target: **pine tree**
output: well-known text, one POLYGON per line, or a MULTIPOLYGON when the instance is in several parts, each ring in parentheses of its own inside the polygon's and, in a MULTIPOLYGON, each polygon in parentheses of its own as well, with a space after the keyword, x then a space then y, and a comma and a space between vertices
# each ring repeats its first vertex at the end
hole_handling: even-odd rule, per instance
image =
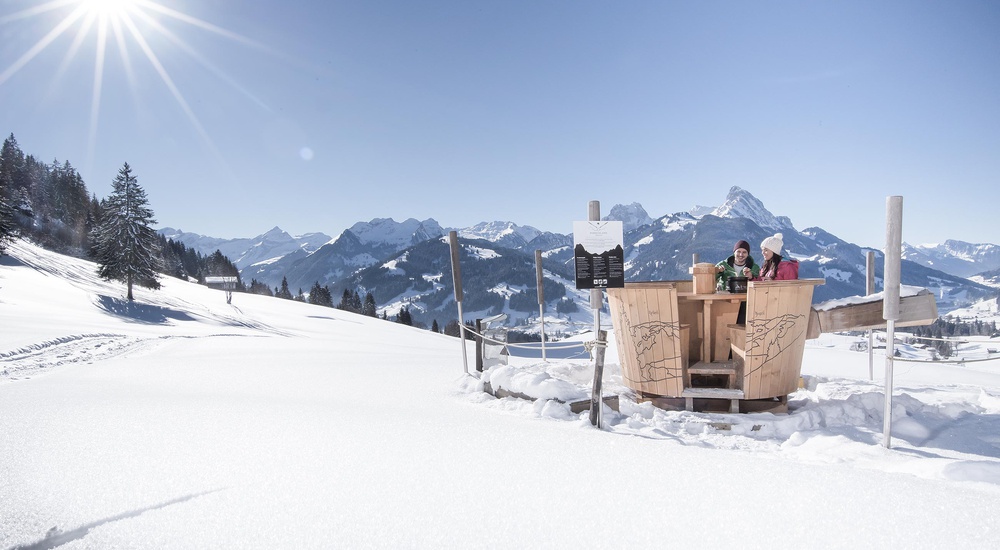
POLYGON ((293 298, 288 286, 287 278, 283 276, 280 288, 275 294, 276 297, 286 299, 291 299, 293 298))
POLYGON ((377 317, 377 306, 374 298, 371 292, 367 292, 365 297, 361 312, 364 315, 373 317, 377 317))
POLYGON ((95 230, 94 238, 95 246, 94 254, 98 265, 98 275, 105 279, 124 282, 127 287, 127 301, 133 301, 133 284, 152 289, 159 289, 156 245, 157 241, 156 233, 150 226, 155 223, 145 192, 139 184, 129 165, 125 163, 112 183, 112 194, 102 202, 102 218, 95 230))
MULTIPOLYGON (((5 140, 0 148, 0 185, 3 185, 6 200, 10 201, 27 191, 28 183, 25 156, 12 132, 9 137, 5 140)), ((13 202, 9 204, 13 207, 17 205, 13 202)))
POLYGON ((312 288, 308 297, 308 303, 318 305, 329 307, 333 307, 332 298, 328 285, 320 286, 317 280, 312 288))
POLYGON ((410 326, 413 324, 411 314, 408 308, 404 306, 400 310, 396 318, 396 322, 410 326))
POLYGON ((253 278, 247 290, 248 293, 269 296, 274 296, 271 290, 266 283, 260 282, 253 278))
POLYGON ((436 319, 433 319, 431 327, 431 331, 435 333, 439 333, 440 331, 438 323, 436 319))
POLYGON ((349 289, 345 289, 342 294, 340 301, 336 307, 341 310, 348 311, 354 311, 351 306, 352 293, 349 289))
POLYGON ((443 333, 446 335, 457 337, 460 337, 461 333, 461 328, 457 320, 452 319, 444 326, 443 333))
POLYGON ((0 187, 0 254, 4 253, 8 244, 17 236, 17 228, 14 215, 14 209, 9 205, 7 199, 4 197, 5 187, 0 187))
POLYGON ((0 154, 0 254, 4 253, 6 246, 18 235, 15 215, 15 199, 17 195, 17 183, 21 169, 24 163, 24 157, 12 133, 9 138, 4 141, 0 154))

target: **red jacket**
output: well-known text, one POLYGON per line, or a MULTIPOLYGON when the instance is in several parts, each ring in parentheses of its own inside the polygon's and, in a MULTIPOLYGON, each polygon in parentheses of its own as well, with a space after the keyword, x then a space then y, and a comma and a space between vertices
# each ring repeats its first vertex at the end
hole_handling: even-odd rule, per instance
POLYGON ((799 264, 797 260, 781 260, 777 266, 776 270, 769 273, 765 273, 761 271, 760 276, 752 279, 756 281, 767 280, 793 280, 798 279, 798 270, 799 264))

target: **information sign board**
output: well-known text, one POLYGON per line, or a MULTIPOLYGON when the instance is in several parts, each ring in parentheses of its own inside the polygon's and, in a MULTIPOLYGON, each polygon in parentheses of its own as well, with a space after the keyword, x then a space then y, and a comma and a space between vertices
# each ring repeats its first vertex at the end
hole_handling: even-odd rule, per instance
POLYGON ((621 221, 575 221, 574 226, 574 249, 576 289, 624 288, 624 270, 623 225, 621 221))

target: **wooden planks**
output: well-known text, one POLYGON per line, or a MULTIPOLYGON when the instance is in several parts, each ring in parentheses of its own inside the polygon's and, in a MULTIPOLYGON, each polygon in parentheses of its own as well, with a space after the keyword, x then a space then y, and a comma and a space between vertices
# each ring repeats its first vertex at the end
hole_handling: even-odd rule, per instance
POLYGON ((686 346, 682 346, 682 328, 679 322, 676 287, 671 283, 627 283, 625 288, 607 289, 623 376, 627 385, 636 391, 663 396, 679 396, 684 386, 683 366, 686 360, 686 346))
MULTIPOLYGON (((878 299, 867 302, 845 305, 827 310, 815 312, 818 322, 820 332, 831 332, 885 328, 887 324, 883 317, 884 300, 878 299)), ((899 305, 899 319, 895 321, 895 327, 901 327, 931 324, 938 317, 935 296, 925 289, 912 296, 901 297, 899 305)))
POLYGON ((787 395, 796 389, 800 372, 811 307, 811 303, 814 285, 822 284, 822 279, 801 279, 792 281, 754 281, 749 284, 747 296, 747 319, 744 352, 743 387, 747 399, 757 399, 787 395))

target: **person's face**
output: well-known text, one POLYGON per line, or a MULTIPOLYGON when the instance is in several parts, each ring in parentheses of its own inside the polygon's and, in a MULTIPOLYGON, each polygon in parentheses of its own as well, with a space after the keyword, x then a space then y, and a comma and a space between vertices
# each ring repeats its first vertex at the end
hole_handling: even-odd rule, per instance
POLYGON ((745 261, 749 255, 749 252, 745 249, 739 248, 734 251, 734 256, 737 263, 742 265, 745 261))
POLYGON ((761 251, 764 259, 766 261, 770 260, 774 253, 769 249, 765 247, 762 247, 761 251))

